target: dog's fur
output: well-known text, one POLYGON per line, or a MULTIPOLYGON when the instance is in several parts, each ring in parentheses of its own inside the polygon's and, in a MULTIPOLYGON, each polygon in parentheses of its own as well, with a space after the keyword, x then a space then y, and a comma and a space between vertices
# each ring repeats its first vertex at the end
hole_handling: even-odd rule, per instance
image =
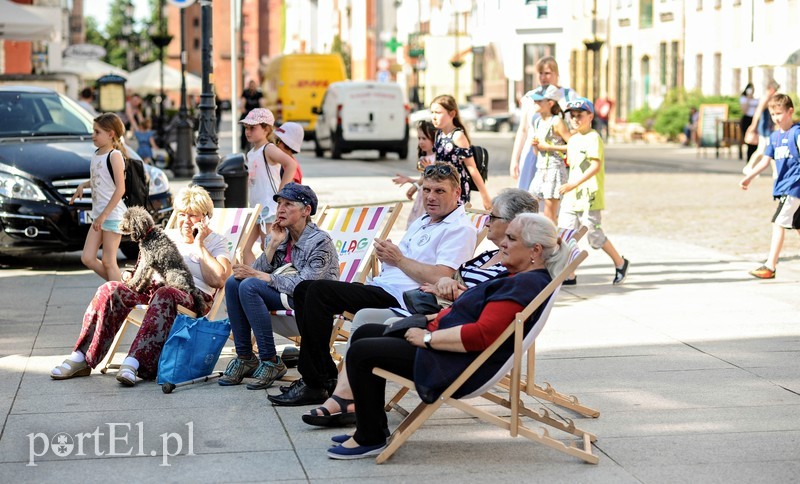
POLYGON ((129 208, 124 215, 119 227, 122 233, 130 236, 133 241, 138 243, 140 252, 134 274, 125 284, 136 292, 143 292, 152 281, 154 274, 158 274, 163 280, 165 285, 177 288, 192 296, 194 303, 194 311, 201 315, 204 302, 202 291, 196 288, 193 278, 174 242, 155 223, 152 217, 144 208, 135 206, 129 208))

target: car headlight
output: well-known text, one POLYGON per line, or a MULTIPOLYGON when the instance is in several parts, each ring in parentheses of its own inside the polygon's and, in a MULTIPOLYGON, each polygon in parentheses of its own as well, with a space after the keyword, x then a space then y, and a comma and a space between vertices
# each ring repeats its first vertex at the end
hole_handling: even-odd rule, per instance
POLYGON ((0 172, 0 196, 17 199, 39 201, 45 201, 46 197, 39 187, 32 181, 23 177, 4 172, 0 172))
POLYGON ((159 168, 149 165, 145 165, 146 169, 148 170, 150 179, 149 188, 149 195, 155 195, 167 192, 169 189, 169 182, 165 172, 159 168))
POLYGON ((493 126, 497 124, 497 120, 494 118, 488 118, 484 121, 487 126, 493 126))

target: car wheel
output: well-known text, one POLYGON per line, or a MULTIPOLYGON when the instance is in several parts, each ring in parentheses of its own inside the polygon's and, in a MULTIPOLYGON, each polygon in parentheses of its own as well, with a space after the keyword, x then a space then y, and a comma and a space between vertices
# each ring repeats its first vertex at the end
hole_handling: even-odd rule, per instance
POLYGON ((340 136, 336 133, 331 133, 331 159, 341 159, 343 150, 343 141, 340 136))
POLYGON ((137 243, 132 242, 128 241, 129 242, 122 242, 120 245, 120 249, 125 257, 129 260, 137 260, 139 252, 139 247, 137 243))
POLYGON ((324 151, 322 147, 320 146, 319 141, 318 141, 315 136, 314 145, 314 151, 316 158, 320 158, 324 156, 324 151))
POLYGON ((401 160, 407 159, 409 154, 409 150, 408 143, 404 143, 400 148, 398 151, 398 155, 401 160))

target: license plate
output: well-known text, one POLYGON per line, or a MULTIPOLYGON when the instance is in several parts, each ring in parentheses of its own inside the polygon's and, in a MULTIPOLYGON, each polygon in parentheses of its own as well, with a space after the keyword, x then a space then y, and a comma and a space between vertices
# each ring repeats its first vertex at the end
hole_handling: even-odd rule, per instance
POLYGON ((93 216, 92 218, 91 213, 92 212, 80 210, 82 211, 79 211, 79 223, 84 224, 92 224, 93 222, 93 216))
POLYGON ((370 132, 373 130, 373 126, 370 124, 361 124, 354 123, 350 124, 350 131, 352 132, 359 133, 370 132))

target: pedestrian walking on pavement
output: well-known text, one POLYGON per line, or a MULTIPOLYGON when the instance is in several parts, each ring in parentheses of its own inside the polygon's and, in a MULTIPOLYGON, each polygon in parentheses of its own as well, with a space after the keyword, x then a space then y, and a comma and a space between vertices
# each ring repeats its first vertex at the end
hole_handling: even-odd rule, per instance
MULTIPOLYGON (((600 135, 591 128, 594 112, 594 105, 587 98, 578 98, 569 102, 567 108, 571 116, 570 121, 574 131, 567 144, 567 158, 570 164, 568 180, 559 190, 563 197, 558 226, 564 228, 578 228, 585 225, 588 229, 587 238, 592 248, 601 249, 611 258, 615 266, 614 284, 620 284, 625 280, 630 262, 621 256, 601 228, 601 212, 604 208, 604 146, 600 135)), ((577 283, 574 276, 564 282, 568 285, 577 283)))
POLYGON ((784 94, 775 94, 769 102, 770 117, 778 129, 770 136, 762 158, 745 178, 740 181, 740 188, 747 190, 751 181, 774 161, 776 169, 776 176, 773 187, 773 197, 780 202, 772 218, 773 225, 770 249, 766 263, 749 273, 753 276, 762 279, 771 279, 775 277, 777 264, 784 241, 786 229, 796 229, 800 235, 800 125, 793 125, 794 106, 791 98, 784 94))

